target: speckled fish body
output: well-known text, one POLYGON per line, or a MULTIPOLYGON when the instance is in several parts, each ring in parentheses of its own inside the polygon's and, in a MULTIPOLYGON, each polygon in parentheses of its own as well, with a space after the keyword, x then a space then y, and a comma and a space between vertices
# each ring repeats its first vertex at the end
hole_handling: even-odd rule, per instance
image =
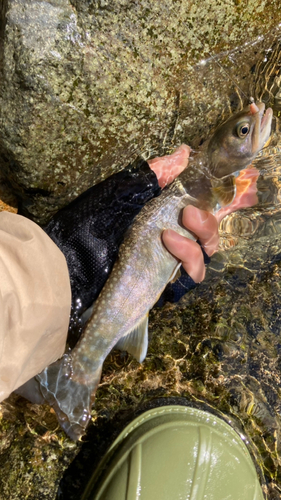
POLYGON ((78 439, 84 432, 90 417, 90 411, 99 382, 103 363, 109 352, 115 347, 129 351, 141 362, 145 357, 147 348, 147 336, 148 314, 167 284, 176 273, 179 263, 164 247, 161 240, 161 234, 164 229, 170 228, 190 238, 195 238, 180 225, 180 216, 182 209, 190 203, 209 209, 215 204, 212 186, 217 186, 217 181, 222 183, 222 188, 227 188, 230 174, 247 166, 269 138, 272 113, 269 109, 263 118, 264 104, 246 109, 234 116, 221 127, 206 146, 202 154, 169 188, 165 189, 159 197, 149 202, 135 220, 120 248, 119 257, 106 284, 94 305, 91 317, 79 342, 72 352, 44 371, 39 376, 43 396, 55 409, 61 425, 71 438, 78 439), (238 129, 242 134, 237 141, 238 129), (245 144, 249 135, 248 147, 245 144))
POLYGON ((89 419, 89 411, 92 405, 94 394, 99 384, 103 362, 114 346, 129 351, 140 361, 145 358, 148 340, 147 335, 148 313, 180 264, 164 247, 161 240, 162 227, 175 229, 182 234, 194 239, 192 235, 178 224, 179 213, 191 200, 178 181, 159 197, 148 203, 136 219, 120 248, 118 261, 113 268, 112 272, 94 306, 91 318, 84 334, 70 355, 65 355, 62 361, 55 363, 40 374, 41 391, 45 399, 55 408, 62 427, 72 439, 77 439, 84 431, 89 419), (124 343, 117 345, 122 338, 124 343), (130 339, 126 339, 127 334, 130 339))

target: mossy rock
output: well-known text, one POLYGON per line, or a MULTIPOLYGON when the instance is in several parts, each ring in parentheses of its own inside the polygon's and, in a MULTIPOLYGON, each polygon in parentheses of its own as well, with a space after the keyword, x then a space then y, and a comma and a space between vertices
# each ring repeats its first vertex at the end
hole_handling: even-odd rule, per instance
POLYGON ((181 142, 186 142, 195 147, 206 137, 212 128, 251 95, 268 99, 276 90, 274 70, 268 75, 266 59, 273 61, 281 16, 279 2, 266 0, 245 3, 203 2, 198 0, 177 2, 169 0, 160 3, 149 0, 133 2, 66 0, 3 0, 0 16, 0 167, 20 198, 22 212, 39 222, 44 222, 60 207, 66 204, 84 190, 113 172, 121 169, 138 153, 148 156, 162 154, 181 142), (246 42, 244 50, 237 49, 246 42))

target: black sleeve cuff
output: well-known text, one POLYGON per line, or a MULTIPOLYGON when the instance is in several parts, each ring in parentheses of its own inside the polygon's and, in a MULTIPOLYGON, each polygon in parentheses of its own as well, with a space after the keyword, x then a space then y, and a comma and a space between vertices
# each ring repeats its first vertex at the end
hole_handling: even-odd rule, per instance
MULTIPOLYGON (((166 287, 159 299, 157 303, 155 304, 157 307, 161 307, 167 302, 173 303, 177 303, 186 293, 195 288, 199 285, 199 283, 195 283, 193 279, 188 275, 182 266, 180 269, 181 275, 179 279, 173 283, 169 283, 166 287)), ((201 247, 203 253, 205 266, 209 264, 211 260, 209 256, 207 255, 199 241, 198 242, 201 247)))

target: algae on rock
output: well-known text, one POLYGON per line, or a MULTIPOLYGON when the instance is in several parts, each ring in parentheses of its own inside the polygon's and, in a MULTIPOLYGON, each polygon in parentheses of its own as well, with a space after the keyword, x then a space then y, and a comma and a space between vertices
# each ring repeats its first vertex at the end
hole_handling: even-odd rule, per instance
MULTIPOLYGON (((161 154, 182 140, 196 147, 221 118, 225 109, 227 113, 243 99, 256 91, 262 94, 256 83, 257 77, 255 65, 273 45, 279 30, 278 23, 281 19, 278 2, 264 0, 257 5, 253 0, 244 5, 227 2, 180 1, 166 0, 160 3, 147 0, 114 2, 110 1, 54 0, 4 0, 0 12, 0 76, 0 166, 20 198, 23 212, 38 222, 44 222, 58 209, 94 183, 125 166, 136 153, 161 154)), ((263 78, 268 81, 273 76, 264 71, 263 78)))

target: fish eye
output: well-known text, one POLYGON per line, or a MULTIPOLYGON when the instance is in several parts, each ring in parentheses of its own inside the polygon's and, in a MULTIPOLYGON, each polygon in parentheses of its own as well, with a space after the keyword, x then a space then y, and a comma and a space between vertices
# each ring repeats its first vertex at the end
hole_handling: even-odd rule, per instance
POLYGON ((244 124, 239 124, 237 128, 237 133, 238 137, 243 138, 244 138, 248 135, 250 128, 249 124, 247 123, 242 123, 244 124))

